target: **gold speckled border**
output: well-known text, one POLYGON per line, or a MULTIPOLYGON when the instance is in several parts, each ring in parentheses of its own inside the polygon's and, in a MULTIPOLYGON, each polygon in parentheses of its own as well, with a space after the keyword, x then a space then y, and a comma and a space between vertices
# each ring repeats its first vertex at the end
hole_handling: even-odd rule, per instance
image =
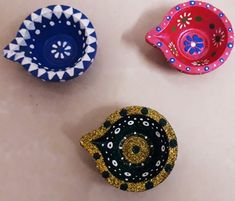
POLYGON ((141 192, 150 189, 146 187, 146 183, 150 183, 151 188, 157 186, 167 178, 171 171, 177 158, 178 149, 177 145, 170 147, 170 141, 173 140, 177 141, 175 133, 173 129, 164 116, 163 116, 156 111, 152 109, 144 107, 136 106, 128 106, 130 107, 123 108, 115 112, 108 117, 106 121, 111 123, 111 125, 123 117, 119 113, 124 110, 127 111, 127 115, 137 115, 137 114, 144 115, 153 119, 158 122, 163 119, 167 122, 163 128, 165 131, 168 138, 169 146, 169 152, 168 159, 165 166, 159 174, 155 177, 147 181, 138 182, 136 183, 123 181, 114 176, 108 169, 105 164, 104 159, 100 150, 91 142, 103 136, 110 128, 106 128, 104 124, 96 130, 87 134, 80 139, 81 144, 88 152, 93 158, 95 153, 99 153, 101 157, 96 160, 96 165, 98 169, 101 173, 105 172, 109 172, 109 177, 105 179, 109 182, 108 183, 118 188, 123 184, 128 184, 127 191, 134 192, 141 192), (147 114, 143 114, 143 109, 147 109, 148 113, 147 114))

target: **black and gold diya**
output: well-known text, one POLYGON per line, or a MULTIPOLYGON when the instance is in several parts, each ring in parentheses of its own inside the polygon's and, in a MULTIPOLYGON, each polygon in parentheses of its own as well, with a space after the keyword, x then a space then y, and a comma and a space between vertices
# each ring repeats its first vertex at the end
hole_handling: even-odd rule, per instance
POLYGON ((124 191, 139 192, 151 189, 155 187, 165 180, 172 170, 177 157, 177 141, 175 133, 168 121, 160 114, 154 110, 149 108, 136 106, 132 106, 120 110, 110 115, 100 128, 82 137, 80 141, 82 145, 96 161, 96 164, 103 177, 108 181, 108 183, 124 191))

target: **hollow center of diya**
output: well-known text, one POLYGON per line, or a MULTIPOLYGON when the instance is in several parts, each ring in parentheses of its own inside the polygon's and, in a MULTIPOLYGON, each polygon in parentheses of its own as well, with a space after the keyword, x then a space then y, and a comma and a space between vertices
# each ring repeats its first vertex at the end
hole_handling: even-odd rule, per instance
POLYGON ((138 154, 139 153, 141 148, 138 146, 136 145, 132 147, 132 151, 134 154, 138 154))

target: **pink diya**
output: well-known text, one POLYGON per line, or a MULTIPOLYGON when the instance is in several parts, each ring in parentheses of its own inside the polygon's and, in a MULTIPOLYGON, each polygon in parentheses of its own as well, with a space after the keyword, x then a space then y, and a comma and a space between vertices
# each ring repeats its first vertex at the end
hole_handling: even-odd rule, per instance
POLYGON ((175 68, 182 72, 189 74, 202 74, 210 72, 222 65, 228 58, 233 47, 234 43, 234 35, 231 23, 222 11, 207 3, 199 1, 191 1, 178 5, 171 9, 159 26, 147 33, 146 37, 146 41, 152 45, 152 46, 160 48, 169 62, 175 68))

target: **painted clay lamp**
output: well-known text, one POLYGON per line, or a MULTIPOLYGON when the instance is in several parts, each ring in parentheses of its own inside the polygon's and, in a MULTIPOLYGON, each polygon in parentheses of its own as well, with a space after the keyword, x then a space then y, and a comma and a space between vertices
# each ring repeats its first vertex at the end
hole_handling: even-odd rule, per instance
POLYGON ((95 57, 97 48, 97 41, 95 29, 89 19, 80 11, 69 6, 61 5, 53 5, 38 10, 29 15, 23 22, 19 29, 16 36, 13 40, 4 50, 4 56, 8 59, 19 63, 30 73, 41 80, 57 82, 69 80, 84 74, 92 63, 95 57))
POLYGON ((160 114, 156 111, 150 108, 135 106, 124 108, 111 114, 104 123, 96 130, 87 134, 80 139, 81 144, 96 161, 96 165, 101 174, 108 182, 110 184, 124 191, 138 192, 145 191, 157 186, 167 178, 174 166, 178 150, 177 145, 177 141, 175 133, 168 121, 160 114))
POLYGON ((160 25, 148 32, 146 36, 146 41, 153 46, 160 48, 170 64, 179 71, 189 74, 204 74, 212 71, 216 69, 220 66, 227 60, 234 45, 234 35, 232 26, 229 20, 222 11, 212 5, 205 2, 197 1, 190 1, 178 5, 172 8, 165 16, 160 25))

